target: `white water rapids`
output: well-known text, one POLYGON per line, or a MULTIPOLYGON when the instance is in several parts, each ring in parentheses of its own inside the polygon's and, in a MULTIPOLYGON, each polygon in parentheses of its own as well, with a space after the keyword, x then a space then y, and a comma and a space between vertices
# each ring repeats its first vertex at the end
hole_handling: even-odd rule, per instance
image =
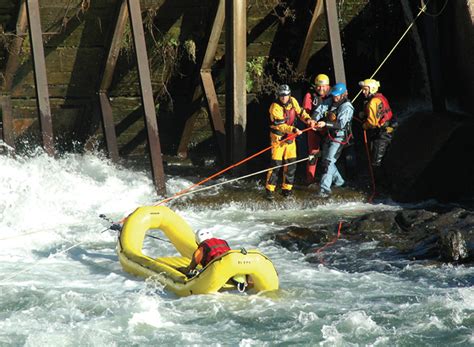
MULTIPOLYGON (((321 221, 356 216, 366 212, 398 209, 393 205, 354 203, 331 204, 302 209, 297 205, 290 205, 287 210, 255 208, 250 198, 247 204, 228 202, 222 210, 191 206, 176 211, 195 228, 208 228, 235 247, 257 248, 271 258, 279 274, 280 291, 260 295, 238 295, 230 293, 179 298, 163 290, 156 283, 133 277, 122 270, 115 253, 116 235, 111 231, 102 232, 108 225, 97 216, 103 213, 116 220, 139 205, 152 204, 156 199, 151 181, 145 173, 117 167, 99 156, 70 154, 56 160, 42 155, 29 158, 0 156, 0 346, 118 346, 201 345, 266 346, 274 345, 369 346, 465 346, 474 345, 474 267, 434 265, 391 257, 390 252, 373 242, 358 244, 340 240, 323 252, 324 264, 309 256, 283 248, 270 239, 272 234, 290 225, 309 226, 321 221)), ((194 183, 181 177, 168 177, 167 188, 171 194, 194 183)), ((168 251, 169 245, 158 240, 148 240, 147 250, 157 255, 168 251)))

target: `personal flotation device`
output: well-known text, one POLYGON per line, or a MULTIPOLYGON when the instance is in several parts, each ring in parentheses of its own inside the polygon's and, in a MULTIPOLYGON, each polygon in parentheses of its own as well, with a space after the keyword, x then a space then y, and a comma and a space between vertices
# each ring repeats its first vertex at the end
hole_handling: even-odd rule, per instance
POLYGON ((230 250, 231 250, 227 242, 224 240, 216 238, 212 238, 204 241, 199 245, 203 247, 203 258, 201 264, 204 268, 211 260, 225 253, 230 250))
MULTIPOLYGON (((283 108, 283 112, 284 120, 274 120, 271 125, 275 125, 286 124, 290 126, 293 126, 296 118, 296 113, 295 108, 291 99, 290 99, 289 103, 291 104, 291 108, 289 109, 285 108, 288 104, 283 104, 279 101, 277 101, 279 105, 283 108)), ((275 134, 279 136, 282 136, 281 140, 285 140, 288 136, 288 134, 286 134, 276 129, 271 128, 270 131, 275 134)), ((290 143, 294 141, 292 140, 294 139, 285 141, 286 143, 290 143)))
MULTIPOLYGON (((378 120, 378 124, 381 128, 385 125, 389 125, 393 117, 393 113, 385 96, 380 93, 377 93, 372 96, 372 98, 377 98, 382 101, 381 102, 378 106, 376 116, 378 120)), ((366 110, 367 115, 369 111, 368 108, 369 102, 368 103, 367 101, 366 110)))

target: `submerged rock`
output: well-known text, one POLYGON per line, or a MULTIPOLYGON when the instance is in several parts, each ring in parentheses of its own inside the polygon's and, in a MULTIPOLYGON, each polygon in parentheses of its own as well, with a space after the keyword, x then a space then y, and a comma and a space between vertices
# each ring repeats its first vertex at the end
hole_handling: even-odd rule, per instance
MULTIPOLYGON (((474 261, 474 213, 463 209, 459 208, 446 212, 437 212, 422 210, 385 211, 366 214, 342 225, 341 238, 358 242, 378 241, 380 245, 395 248, 400 256, 409 259, 429 259, 450 262, 460 262, 465 263, 474 261)), ((336 224, 328 224, 311 228, 290 227, 283 230, 273 238, 282 245, 290 249, 298 249, 305 253, 313 252, 315 245, 319 247, 334 237, 334 230, 338 230, 336 224)))

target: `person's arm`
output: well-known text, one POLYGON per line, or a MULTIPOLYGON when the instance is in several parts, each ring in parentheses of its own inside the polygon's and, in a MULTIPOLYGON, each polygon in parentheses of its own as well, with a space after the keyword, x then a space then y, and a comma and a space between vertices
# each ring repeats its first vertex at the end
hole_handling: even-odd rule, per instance
POLYGON ((304 97, 302 106, 308 114, 309 113, 310 113, 312 109, 313 105, 312 104, 312 97, 310 92, 306 93, 304 97))
POLYGON ((188 273, 196 268, 198 264, 200 264, 202 260, 203 256, 203 252, 202 247, 199 247, 194 253, 192 257, 191 263, 185 268, 183 272, 186 273, 188 273))
POLYGON ((367 117, 365 121, 362 125, 364 130, 375 128, 379 127, 377 115, 377 110, 378 106, 381 101, 377 98, 375 97, 371 99, 366 107, 366 115, 367 117))
POLYGON ((300 120, 310 127, 314 127, 316 123, 315 121, 311 119, 310 115, 308 114, 304 108, 301 108, 298 102, 295 98, 292 97, 292 102, 296 112, 300 120))

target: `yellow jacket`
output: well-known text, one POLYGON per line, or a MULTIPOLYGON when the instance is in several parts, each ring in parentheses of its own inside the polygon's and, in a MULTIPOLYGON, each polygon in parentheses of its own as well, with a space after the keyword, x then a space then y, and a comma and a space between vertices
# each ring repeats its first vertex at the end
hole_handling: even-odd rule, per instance
POLYGON ((270 107, 269 111, 270 115, 271 126, 270 127, 275 130, 285 134, 289 134, 293 133, 297 130, 293 125, 289 125, 286 123, 285 114, 284 110, 291 110, 293 107, 296 114, 295 116, 304 122, 307 123, 311 118, 305 110, 301 108, 298 102, 294 97, 290 97, 290 101, 284 106, 278 102, 273 102, 270 107))
POLYGON ((378 98, 374 97, 370 99, 365 107, 365 116, 367 117, 364 123, 363 124, 363 129, 365 130, 375 128, 380 128, 378 114, 378 110, 382 105, 383 107, 382 102, 383 101, 378 98))

